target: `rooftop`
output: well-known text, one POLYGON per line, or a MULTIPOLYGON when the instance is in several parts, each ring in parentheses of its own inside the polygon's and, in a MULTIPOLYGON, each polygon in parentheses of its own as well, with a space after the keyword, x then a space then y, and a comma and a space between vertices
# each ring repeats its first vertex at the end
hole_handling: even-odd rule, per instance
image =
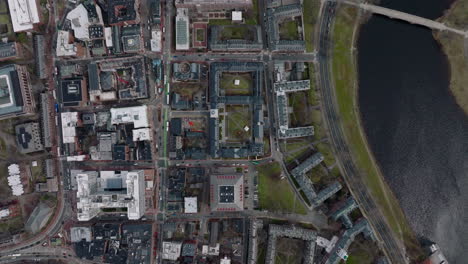
POLYGON ((175 30, 176 30, 176 50, 187 50, 190 48, 189 35, 189 24, 188 9, 184 8, 178 8, 177 11, 175 30))
POLYGON ((10 42, 6 43, 0 43, 0 60, 10 58, 16 57, 18 54, 18 52, 16 42, 10 42))
POLYGON ((149 127, 148 119, 147 114, 147 105, 130 107, 120 108, 111 108, 110 113, 111 111, 111 124, 118 124, 133 123, 135 128, 142 128, 149 127))
POLYGON ((33 111, 35 106, 34 99, 31 94, 31 89, 29 81, 29 75, 25 66, 15 65, 5 65, 7 66, 0 67, 0 118, 5 117, 9 117, 28 113, 33 111))
POLYGON ((136 7, 136 0, 108 0, 107 11, 109 18, 109 25, 128 23, 134 23, 137 18, 137 11, 138 7, 136 7))
POLYGON ((10 12, 10 15, 13 27, 14 32, 18 32, 23 31, 32 30, 34 25, 35 24, 40 22, 38 10, 37 5, 35 0, 8 0, 8 4, 10 12))
POLYGON ((17 144, 21 153, 30 153, 45 150, 41 140, 40 130, 39 123, 35 122, 31 122, 33 123, 28 123, 17 125, 15 128, 17 144))
POLYGON ((244 208, 244 204, 243 197, 244 193, 243 182, 243 174, 238 174, 236 175, 210 175, 210 205, 212 211, 242 211, 244 208))
POLYGON ((167 260, 171 260, 175 261, 176 260, 179 258, 181 254, 182 244, 181 242, 163 242, 162 249, 162 258, 167 260))
POLYGON ((75 38, 83 40, 89 40, 89 31, 88 29, 90 25, 90 21, 88 16, 88 12, 82 3, 75 8, 68 13, 66 17, 69 21, 70 19, 72 30, 73 28, 75 38))
POLYGON ((141 171, 123 171, 119 172, 111 171, 89 172, 76 172, 77 194, 78 200, 77 205, 79 221, 88 221, 98 215, 102 208, 127 208, 128 219, 133 220, 137 220, 143 216, 145 212, 145 191, 144 193, 145 184, 144 173, 141 171))
POLYGON ((197 213, 198 211, 197 201, 197 197, 184 197, 184 213, 197 213))

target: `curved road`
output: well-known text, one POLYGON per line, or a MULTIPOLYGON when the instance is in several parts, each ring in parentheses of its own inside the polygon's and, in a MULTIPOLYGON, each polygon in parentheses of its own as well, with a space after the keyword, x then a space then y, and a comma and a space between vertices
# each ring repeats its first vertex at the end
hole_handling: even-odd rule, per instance
MULTIPOLYGON (((39 244, 50 235, 57 233, 61 227, 61 223, 64 215, 65 205, 63 185, 61 183, 60 173, 64 167, 62 161, 55 159, 57 171, 58 192, 57 195, 57 204, 54 209, 55 213, 48 225, 41 232, 30 238, 20 242, 20 243, 4 247, 0 247, 0 256, 4 256, 33 246, 39 244)), ((54 49, 54 45, 46 45, 50 50, 46 50, 47 58, 47 63, 48 78, 47 82, 49 91, 55 90, 54 86, 55 82, 54 77, 54 57, 50 54, 55 54, 54 49)), ((48 35, 48 42, 53 41, 55 35, 56 27, 55 14, 57 13, 55 4, 51 4, 49 0, 50 9, 50 13, 47 31, 48 35)), ((55 143, 51 153, 56 157, 60 156, 57 152, 56 143, 55 143)), ((50 133, 57 135, 56 142, 60 142, 60 137, 59 133, 50 133)), ((49 105, 53 105, 56 103, 54 102, 49 105)), ((51 110, 54 114, 55 111, 51 110)))
POLYGON ((331 2, 327 1, 324 6, 320 21, 319 50, 318 58, 319 64, 319 79, 324 115, 334 149, 336 150, 338 159, 342 169, 343 175, 354 197, 359 204, 361 209, 373 228, 383 248, 391 263, 407 263, 409 262, 405 254, 405 250, 398 239, 387 224, 381 212, 366 187, 354 162, 346 142, 336 107, 333 82, 331 75, 331 66, 330 62, 332 55, 330 51, 331 36, 330 31, 333 25, 333 15, 336 9, 336 2, 331 2))

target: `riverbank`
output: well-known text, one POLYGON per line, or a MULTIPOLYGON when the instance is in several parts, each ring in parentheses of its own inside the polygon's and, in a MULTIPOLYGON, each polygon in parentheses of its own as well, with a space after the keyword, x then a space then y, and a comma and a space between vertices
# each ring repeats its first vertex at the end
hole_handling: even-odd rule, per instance
POLYGON ((422 256, 422 252, 420 246, 413 233, 400 206, 398 201, 384 180, 383 176, 373 157, 369 147, 361 124, 357 96, 358 92, 357 65, 355 43, 357 39, 360 19, 357 9, 349 6, 342 6, 337 11, 335 24, 333 30, 333 56, 332 67, 336 98, 340 114, 340 118, 348 145, 350 148, 354 161, 361 172, 363 179, 386 219, 393 231, 403 242, 411 259, 415 260, 422 256))
MULTIPOLYGON (((450 89, 457 102, 468 116, 468 42, 463 38, 465 37, 453 33, 438 31, 434 31, 433 34, 435 39, 441 44, 442 48, 448 59, 450 66, 450 89)), ((464 30, 468 29, 468 0, 456 0, 438 21, 442 22, 448 26, 464 30)))

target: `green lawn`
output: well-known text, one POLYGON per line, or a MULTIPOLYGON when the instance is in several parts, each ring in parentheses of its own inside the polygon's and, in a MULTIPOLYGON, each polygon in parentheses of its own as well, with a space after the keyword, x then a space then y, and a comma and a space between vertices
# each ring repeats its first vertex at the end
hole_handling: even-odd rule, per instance
POLYGON ((230 96, 235 95, 252 95, 252 83, 253 81, 251 73, 223 73, 220 79, 220 88, 224 90, 226 94, 230 96), (235 85, 235 80, 239 80, 239 84, 235 85))
POLYGON ((205 30, 203 29, 197 29, 196 32, 196 41, 202 42, 205 41, 205 30))
POLYGON ((316 90, 316 79, 315 70, 312 63, 309 63, 308 72, 310 83, 310 88, 307 92, 307 98, 309 105, 314 106, 318 105, 319 103, 319 95, 317 91, 316 90))
POLYGON ((299 139, 289 139, 284 143, 280 145, 285 146, 285 150, 282 151, 285 152, 289 152, 302 147, 309 144, 309 143, 306 139, 302 139, 298 138, 299 139))
MULTIPOLYGON (((468 63, 465 45, 466 39, 459 35, 445 31, 434 31, 433 33, 441 45, 444 52, 447 56, 450 67, 450 88, 457 102, 468 116, 468 89, 467 85, 468 79, 468 63)), ((465 30, 468 25, 468 0, 456 0, 452 5, 450 9, 448 9, 443 17, 440 21, 447 25, 458 29, 465 30)))
POLYGON ((24 226, 23 222, 22 217, 20 214, 19 216, 9 219, 5 221, 0 222, 0 233, 15 232, 20 230, 24 226))
POLYGON ((233 39, 244 39, 251 33, 251 29, 249 27, 240 25, 241 26, 229 26, 223 27, 223 29, 221 33, 221 39, 226 39, 224 40, 233 39))
POLYGON ((312 124, 311 115, 307 112, 309 112, 309 106, 307 98, 307 92, 303 91, 299 92, 290 93, 288 97, 289 102, 288 104, 292 107, 292 111, 290 115, 291 126, 294 127, 308 126, 312 124))
POLYGON ((331 149, 331 146, 326 142, 322 142, 315 145, 315 146, 319 152, 323 154, 324 158, 324 161, 327 166, 329 166, 335 163, 336 161, 331 149))
POLYGON ((257 20, 258 16, 258 0, 253 0, 253 9, 250 15, 250 12, 249 14, 245 19, 245 23, 249 25, 256 25, 258 24, 257 20))
POLYGON ((458 0, 453 2, 453 4, 449 10, 447 10, 441 22, 444 22, 447 26, 452 27, 463 30, 464 28, 465 30, 468 25, 468 0, 458 0))
POLYGON ((0 13, 8 13, 7 2, 8 1, 0 1, 0 13))
POLYGON ((267 163, 262 165, 257 166, 258 176, 259 206, 262 209, 271 211, 286 212, 290 212, 302 214, 306 214, 307 210, 306 209, 300 200, 297 196, 286 178, 280 180, 281 170, 281 166, 277 163, 267 163))
POLYGON ((232 20, 228 19, 209 19, 209 21, 208 25, 232 25, 232 20))
POLYGON ((9 153, 8 152, 7 146, 5 140, 2 138, 0 138, 0 157, 5 158, 7 157, 9 153))
POLYGON ((370 256, 366 254, 359 255, 353 254, 355 255, 350 255, 346 262, 346 264, 370 264, 372 263, 372 259, 369 259, 370 256))
POLYGON ((295 20, 290 20, 292 21, 287 21, 279 25, 279 29, 280 39, 285 40, 296 40, 300 39, 299 36, 297 21, 295 20))
POLYGON ((38 163, 36 167, 31 166, 31 170, 32 176, 35 181, 44 182, 46 181, 46 176, 44 172, 43 165, 43 164, 42 160, 38 160, 37 163, 38 163))
POLYGON ((308 148, 304 148, 295 152, 285 154, 285 162, 288 164, 299 158, 307 152, 310 150, 308 148))
POLYGON ((264 151, 265 155, 270 153, 270 148, 271 148, 270 144, 270 140, 269 137, 264 137, 264 141, 263 139, 264 145, 264 151))
POLYGON ((304 17, 303 15, 304 29, 304 34, 306 45, 306 51, 311 53, 314 49, 314 42, 315 26, 317 22, 319 13, 320 5, 320 1, 318 0, 305 0, 307 1, 303 1, 303 9, 304 17))
POLYGON ((305 153, 311 150, 306 146, 310 144, 310 141, 306 139, 308 138, 303 138, 301 139, 293 139, 287 140, 281 143, 280 146, 281 150, 284 155, 284 159, 286 163, 289 163, 293 161, 301 156, 305 153))
POLYGON ((10 19, 8 14, 4 14, 0 15, 0 24, 10 24, 10 19))
POLYGON ((357 71, 354 62, 354 58, 350 51, 352 40, 353 30, 353 26, 357 19, 357 10, 352 7, 342 7, 337 12, 337 18, 333 30, 333 58, 332 65, 336 96, 340 118, 346 138, 355 161, 367 186, 375 200, 384 214, 393 231, 401 237, 409 250, 409 254, 415 253, 417 256, 420 252, 420 247, 414 236, 414 234, 409 226, 397 200, 384 181, 366 146, 366 142, 361 130, 355 99, 357 91, 353 85, 356 81, 357 71))
POLYGON ((242 105, 228 105, 227 108, 228 115, 226 117, 226 121, 228 142, 238 143, 242 143, 250 139, 251 135, 251 131, 252 115, 249 107, 242 105), (244 128, 248 125, 249 130, 245 132, 244 128))

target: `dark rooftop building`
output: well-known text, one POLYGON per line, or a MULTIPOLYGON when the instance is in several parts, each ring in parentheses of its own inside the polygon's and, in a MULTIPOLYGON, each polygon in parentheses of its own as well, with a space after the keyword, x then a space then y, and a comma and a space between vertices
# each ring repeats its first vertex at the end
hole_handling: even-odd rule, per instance
POLYGON ((363 233, 367 237, 373 239, 375 238, 367 220, 366 219, 362 219, 356 222, 352 228, 346 230, 335 245, 324 263, 327 264, 337 264, 341 262, 343 257, 347 258, 347 256, 343 256, 343 250, 346 254, 346 252, 353 241, 358 234, 363 233))
POLYGON ((88 80, 89 90, 91 91, 95 91, 100 89, 99 85, 98 68, 97 64, 93 62, 93 63, 88 64, 88 80))
POLYGON ((305 41, 301 39, 295 40, 288 40, 280 39, 279 26, 279 22, 285 19, 285 18, 300 17, 302 16, 302 6, 299 4, 293 4, 289 5, 286 5, 274 8, 267 9, 266 16, 267 19, 266 26, 268 41, 270 49, 274 51, 278 50, 285 51, 297 51, 301 52, 305 50, 305 41))
POLYGON ((171 134, 177 136, 181 136, 183 132, 182 129, 182 119, 180 118, 172 118, 171 121, 170 126, 171 134))
POLYGON ((89 33, 90 40, 91 39, 103 38, 104 36, 104 29, 102 25, 92 25, 88 27, 89 33))
POLYGON ((211 63, 210 68, 209 93, 210 99, 209 141, 210 155, 214 158, 243 158, 251 156, 260 156, 264 154, 263 141, 263 101, 262 92, 264 81, 263 76, 263 64, 255 62, 220 62, 218 63, 211 63), (219 107, 227 104, 242 105, 250 105, 252 110, 253 120, 252 124, 253 128, 252 139, 243 146, 228 146, 220 142, 219 127, 220 120, 218 112, 219 107), (252 96, 225 96, 221 94, 220 80, 223 72, 248 72, 252 74, 252 96))
POLYGON ((137 13, 139 1, 137 0, 108 0, 107 3, 108 23, 111 25, 117 25, 136 24, 138 17, 137 13))
POLYGON ((218 241, 219 229, 219 222, 217 221, 212 221, 214 222, 210 222, 210 235, 209 242, 211 246, 215 246, 218 241))
POLYGON ((17 58, 19 54, 19 48, 16 42, 12 42, 2 43, 0 41, 0 61, 17 58))
POLYGON ((150 5, 151 15, 153 22, 157 23, 160 22, 161 14, 161 5, 160 0, 150 0, 150 5))
POLYGON ((177 93, 173 93, 172 95, 171 106, 173 109, 178 110, 189 110, 191 107, 190 102, 187 100, 182 99, 181 95, 177 93))
POLYGON ((78 106, 83 100, 83 81, 84 79, 82 77, 80 78, 67 79, 61 80, 61 100, 64 106, 78 106))
POLYGON ((210 27, 210 39, 209 46, 211 50, 216 51, 249 51, 262 50, 263 46, 261 27, 259 26, 248 26, 244 25, 238 26, 217 26, 215 25, 210 27), (249 32, 253 37, 250 39, 245 38, 239 39, 223 39, 221 36, 223 31, 225 27, 244 27, 248 28, 249 32))
POLYGON ((234 175, 210 175, 210 206, 212 211, 242 211, 244 208, 243 195, 244 191, 243 184, 243 174, 238 174, 234 175))
POLYGON ((134 57, 120 58, 109 60, 102 60, 88 65, 89 94, 91 102, 123 100, 130 100, 148 98, 148 89, 146 81, 147 76, 145 70, 143 58, 139 56, 134 57))
POLYGON ((45 67, 45 55, 44 40, 44 36, 42 35, 34 35, 35 65, 35 71, 37 76, 41 79, 46 79, 47 75, 45 67))
POLYGON ((114 145, 113 148, 113 160, 126 160, 126 146, 124 145, 114 145))
POLYGON ((39 123, 34 122, 32 123, 27 123, 18 125, 15 127, 17 144, 21 153, 28 153, 40 151, 45 150, 41 140, 40 130, 39 123))
POLYGON ((352 221, 349 215, 354 209, 358 208, 358 206, 355 200, 351 197, 349 197, 346 201, 341 204, 330 216, 334 221, 336 221, 340 220, 347 229, 351 228, 353 225, 352 221))
POLYGON ((122 228, 122 242, 123 246, 127 248, 126 254, 127 256, 127 263, 135 263, 150 264, 151 256, 152 230, 151 224, 140 224, 136 225, 124 225, 122 228))
POLYGON ((121 39, 123 50, 126 54, 127 53, 137 52, 143 49, 141 40, 140 33, 140 25, 130 25, 121 28, 121 39))
POLYGON ((0 119, 10 118, 17 116, 35 113, 35 103, 30 82, 29 74, 25 66, 15 65, 8 65, 6 66, 0 67, 0 119))
POLYGON ((217 11, 237 9, 241 9, 246 10, 252 8, 253 6, 252 0, 228 0, 230 1, 222 0, 175 0, 175 4, 177 8, 188 8, 195 11, 202 13, 207 13, 210 11, 217 11))
POLYGON ((185 242, 182 247, 181 255, 184 257, 194 257, 196 252, 196 243, 194 242, 185 242))

